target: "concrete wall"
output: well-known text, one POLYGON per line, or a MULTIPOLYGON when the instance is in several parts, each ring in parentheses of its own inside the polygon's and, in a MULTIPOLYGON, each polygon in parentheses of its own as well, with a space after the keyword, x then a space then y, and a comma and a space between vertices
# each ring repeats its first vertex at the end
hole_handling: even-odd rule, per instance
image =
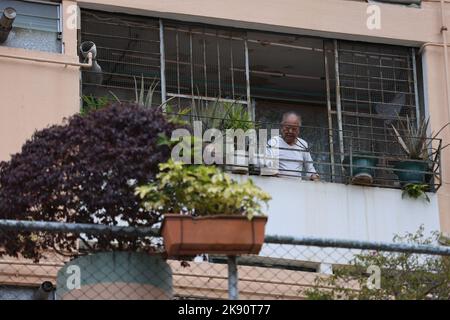
MULTIPOLYGON (((444 125, 450 121, 450 108, 447 104, 444 92, 445 92, 444 60, 443 49, 439 47, 429 46, 424 49, 423 57, 424 79, 424 95, 430 116, 431 127, 433 132, 438 132, 444 125)), ((438 192, 438 197, 440 212, 440 217, 441 229, 446 237, 450 237, 450 148, 445 148, 442 153, 442 157, 441 161, 443 170, 442 185, 438 192)), ((443 139, 443 145, 450 143, 450 127, 449 126, 438 136, 443 139)))
MULTIPOLYGON (((373 241, 392 241, 394 235, 417 231, 422 223, 427 233, 439 230, 439 218, 438 197, 434 194, 429 194, 430 203, 420 199, 401 198, 401 190, 372 187, 368 187, 322 182, 303 181, 298 179, 284 177, 280 178, 252 176, 252 180, 261 188, 272 195, 268 211, 269 220, 266 229, 266 233, 271 235, 329 237, 344 239, 366 240, 373 241)), ((237 180, 247 179, 247 176, 233 175, 237 180)))
MULTIPOLYGON (((12 153, 18 152, 23 143, 30 137, 35 130, 43 128, 51 124, 60 123, 63 118, 71 115, 79 110, 79 68, 53 64, 0 57, 0 68, 2 76, 0 78, 0 95, 1 99, 0 118, 0 161, 8 159, 12 153)), ((76 53, 76 29, 69 29, 65 24, 63 36, 63 41, 65 45, 66 54, 49 53, 23 49, 0 46, 0 54, 30 57, 60 61, 79 62, 76 53)), ((71 2, 65 0, 64 9, 71 2)), ((66 10, 64 17, 68 15, 66 10)))
POLYGON ((418 44, 425 42, 440 42, 439 4, 434 2, 424 2, 420 8, 378 3, 381 10, 381 30, 368 30, 366 22, 368 17, 367 8, 370 4, 364 1, 342 0, 248 0, 244 1, 236 0, 219 1, 203 0, 171 0, 159 1, 137 0, 77 0, 80 6, 86 8, 99 9, 183 20, 264 30, 342 38, 347 39, 356 39, 367 41, 369 36, 371 42, 380 41, 387 43, 418 44))

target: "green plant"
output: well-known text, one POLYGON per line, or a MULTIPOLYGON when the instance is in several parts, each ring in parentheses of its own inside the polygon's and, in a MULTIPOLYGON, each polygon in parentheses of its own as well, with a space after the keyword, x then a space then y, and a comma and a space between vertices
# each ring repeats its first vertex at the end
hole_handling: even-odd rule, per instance
MULTIPOLYGON (((450 257, 442 256, 404 252, 366 251, 362 253, 354 255, 354 259, 347 265, 336 266, 333 270, 333 274, 329 276, 317 276, 313 288, 306 291, 307 298, 316 300, 321 299, 380 300, 406 300, 439 299, 446 300, 450 299, 450 257), (380 288, 375 288, 367 286, 370 271, 369 267, 380 267, 380 288)), ((394 242, 423 245, 436 244, 440 234, 436 232, 426 238, 424 234, 424 229, 422 225, 417 232, 394 237, 394 242)))
POLYGON ((194 100, 191 109, 191 117, 192 121, 201 121, 204 129, 209 129, 213 128, 221 130, 232 129, 243 129, 244 131, 255 128, 249 113, 243 105, 235 102, 226 102, 220 101, 218 97, 215 101, 207 101, 202 99, 194 100))
POLYGON ((444 128, 450 124, 450 123, 445 124, 442 128, 440 128, 436 134, 431 133, 431 138, 428 138, 427 132, 429 124, 429 118, 426 119, 422 118, 417 123, 412 119, 406 115, 406 121, 398 121, 400 130, 404 133, 403 137, 393 124, 392 127, 399 143, 403 150, 410 159, 419 160, 426 160, 435 153, 429 153, 429 150, 433 141, 444 128))
POLYGON ((252 121, 250 114, 245 106, 242 105, 242 104, 226 102, 224 104, 224 108, 226 111, 224 126, 225 129, 235 129, 233 130, 241 129, 245 131, 255 128, 254 123, 252 121))
POLYGON ((429 186, 426 184, 417 184, 411 183, 404 186, 402 194, 402 199, 406 196, 416 199, 420 197, 423 197, 426 201, 430 202, 430 200, 426 192, 428 190, 429 186))
POLYGON ((143 201, 143 205, 147 210, 165 213, 185 213, 197 216, 214 215, 245 215, 250 219, 256 215, 263 215, 261 202, 267 204, 272 197, 253 184, 252 180, 248 179, 243 183, 239 183, 231 179, 231 177, 216 167, 202 165, 190 166, 170 160, 159 165, 160 170, 156 182, 138 187, 135 192, 143 201))
MULTIPOLYGON (((154 99, 154 94, 160 82, 155 79, 153 79, 146 92, 145 85, 145 80, 143 75, 141 75, 140 87, 138 87, 136 77, 133 77, 134 81, 135 89, 134 87, 135 98, 134 103, 141 106, 146 107, 152 107, 154 99)), ((121 103, 121 100, 114 93, 110 91, 110 94, 114 97, 117 102, 121 103)), ((163 107, 168 101, 164 103, 158 106, 163 107)))
POLYGON ((84 116, 90 112, 93 111, 101 109, 107 106, 111 103, 111 99, 110 98, 106 96, 100 97, 93 97, 92 95, 88 96, 86 95, 82 95, 83 104, 80 111, 80 115, 84 116))
POLYGON ((140 90, 138 90, 138 87, 137 82, 135 77, 134 76, 135 90, 135 103, 142 106, 147 107, 151 107, 152 105, 154 93, 159 83, 160 82, 155 79, 153 80, 148 89, 147 94, 145 92, 145 83, 143 75, 142 74, 140 85, 141 83, 140 90))
MULTIPOLYGON (((160 108, 146 108, 133 104, 114 104, 83 116, 78 114, 71 117, 64 123, 37 131, 23 146, 21 152, 13 155, 9 161, 0 163, 0 219, 47 221, 63 221, 77 223, 97 223, 107 225, 115 225, 122 220, 131 226, 151 226, 160 219, 156 212, 148 212, 143 207, 140 200, 135 194, 135 187, 153 180, 159 171, 158 164, 170 159, 170 148, 158 144, 158 136, 171 134, 177 127, 169 122, 160 108)), ((21 255, 27 258, 39 259, 43 253, 50 248, 56 247, 69 254, 77 252, 77 235, 65 233, 55 234, 5 231, 0 232, 0 257, 3 253, 13 256, 21 255)), ((132 238, 126 236, 98 235, 96 238, 98 250, 136 250, 151 243, 148 239, 132 238)), ((89 234, 88 239, 94 238, 89 234)))

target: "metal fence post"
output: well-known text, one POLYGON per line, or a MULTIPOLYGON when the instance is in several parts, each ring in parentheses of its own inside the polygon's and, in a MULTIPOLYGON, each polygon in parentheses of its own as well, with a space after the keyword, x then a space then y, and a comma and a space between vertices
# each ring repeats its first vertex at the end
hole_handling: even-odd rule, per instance
POLYGON ((235 256, 228 256, 228 287, 229 299, 232 300, 238 300, 239 298, 238 285, 238 278, 237 261, 237 257, 235 256))

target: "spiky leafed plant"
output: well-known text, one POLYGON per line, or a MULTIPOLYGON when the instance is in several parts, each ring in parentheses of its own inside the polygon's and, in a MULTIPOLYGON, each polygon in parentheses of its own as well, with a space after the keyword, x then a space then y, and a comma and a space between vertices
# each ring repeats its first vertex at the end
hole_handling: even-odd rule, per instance
MULTIPOLYGON (((145 84, 145 80, 143 75, 141 75, 140 87, 138 87, 136 77, 134 77, 134 82, 135 86, 134 89, 135 97, 134 104, 139 105, 145 107, 152 107, 154 99, 154 94, 160 82, 155 79, 153 79, 146 92, 145 84)), ((114 97, 117 102, 122 102, 117 95, 110 91, 110 94, 114 97)))
POLYGON ((221 130, 232 129, 243 129, 244 131, 255 128, 249 113, 243 105, 235 102, 228 102, 220 101, 218 97, 215 101, 208 101, 201 99, 193 102, 191 112, 191 119, 194 121, 201 121, 204 129, 209 129, 213 128, 221 130))
MULTIPOLYGON (((393 124, 392 127, 399 143, 404 151, 410 159, 419 160, 427 160, 429 156, 429 150, 431 146, 433 139, 435 139, 443 129, 449 125, 449 123, 445 124, 436 134, 431 133, 431 138, 428 138, 427 132, 429 124, 429 118, 425 119, 422 119, 416 124, 414 120, 407 116, 406 117, 406 121, 399 121, 399 127, 400 131, 404 133, 403 137, 393 124)), ((447 147, 448 145, 440 149, 447 147)))
POLYGON ((406 116, 406 122, 399 121, 399 125, 400 129, 405 134, 402 136, 393 124, 392 127, 399 143, 404 151, 408 156, 410 158, 419 160, 428 158, 428 153, 427 149, 428 145, 427 132, 429 121, 429 119, 423 119, 419 121, 417 125, 412 121, 410 117, 406 116))

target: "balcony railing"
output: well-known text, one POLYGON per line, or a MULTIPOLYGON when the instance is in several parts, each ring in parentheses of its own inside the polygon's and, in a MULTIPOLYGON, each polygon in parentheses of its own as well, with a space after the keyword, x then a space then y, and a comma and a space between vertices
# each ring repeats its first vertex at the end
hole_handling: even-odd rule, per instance
MULTIPOLYGON (((298 149, 278 147, 278 157, 271 156, 267 142, 277 134, 281 124, 261 122, 251 122, 256 131, 252 139, 252 134, 246 131, 244 145, 236 146, 237 139, 233 138, 230 145, 226 146, 226 131, 220 118, 206 117, 199 117, 205 119, 202 134, 209 129, 208 125, 214 120, 223 135, 222 156, 223 161, 217 164, 222 166, 226 171, 242 174, 281 177, 288 177, 308 180, 310 175, 317 173, 322 181, 347 184, 363 185, 390 188, 401 189, 410 184, 419 184, 423 186, 425 191, 436 192, 441 185, 441 153, 442 143, 441 139, 426 139, 424 145, 428 147, 428 156, 421 159, 410 159, 402 149, 392 129, 386 127, 383 135, 372 134, 370 138, 360 137, 354 137, 351 131, 342 131, 321 127, 301 126, 299 138, 307 142, 307 146, 302 146, 298 149), (289 169, 289 163, 297 162, 295 153, 311 154, 311 158, 303 161, 303 169, 295 170, 289 169), (261 135, 259 131, 265 129, 266 133, 261 135), (261 139, 267 134, 267 140, 261 139), (277 166, 273 166, 273 162, 278 162, 277 166)), ((202 156, 206 150, 213 154, 218 151, 213 147, 211 141, 202 141, 202 156)))

